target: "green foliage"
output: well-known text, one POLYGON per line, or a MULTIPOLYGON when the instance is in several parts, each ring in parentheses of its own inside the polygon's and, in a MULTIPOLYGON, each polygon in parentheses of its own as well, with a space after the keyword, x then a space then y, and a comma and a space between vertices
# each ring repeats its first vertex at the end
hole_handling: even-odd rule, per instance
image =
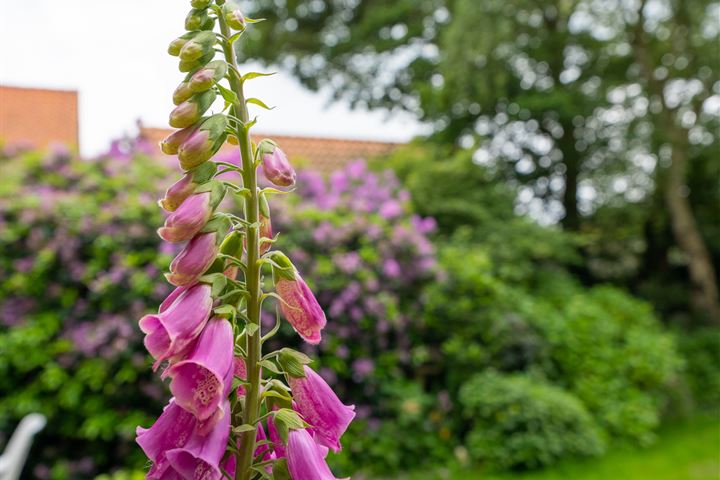
POLYGON ((0 343, 0 431, 9 432, 24 414, 38 411, 48 416, 48 425, 38 438, 29 469, 36 477, 67 478, 90 473, 94 468, 120 464, 142 466, 139 453, 132 443, 136 425, 147 425, 162 406, 161 390, 152 378, 135 321, 151 306, 161 301, 168 288, 157 287, 157 277, 171 257, 157 253, 159 242, 152 227, 162 221, 153 201, 166 170, 148 157, 138 156, 132 160, 120 155, 102 161, 86 162, 61 151, 45 156, 29 153, 9 158, 0 155, 2 170, 8 174, 0 192, 0 343))
POLYGON ((519 375, 503 375, 491 370, 470 379, 461 389, 459 397, 465 417, 470 421, 470 431, 467 438, 467 448, 474 459, 501 468, 532 468, 551 464, 562 458, 576 456, 594 456, 604 453, 604 445, 600 431, 582 403, 578 399, 559 388, 519 375))
POLYGON ((510 372, 529 372, 544 378, 578 398, 593 416, 599 427, 611 436, 631 438, 642 443, 651 441, 665 397, 663 391, 677 376, 681 363, 671 335, 664 332, 648 304, 634 299, 620 290, 606 286, 585 288, 563 271, 540 264, 524 285, 507 281, 485 250, 476 245, 471 249, 459 246, 446 247, 441 254, 441 263, 445 269, 445 281, 434 284, 427 290, 426 322, 428 339, 440 339, 436 353, 429 356, 435 361, 434 369, 446 373, 442 381, 453 393, 472 373, 489 368, 510 372))
POLYGON ((548 288, 544 296, 550 308, 535 312, 532 323, 548 344, 553 368, 548 372, 550 377, 567 388, 582 400, 598 421, 611 435, 631 438, 644 443, 650 442, 659 423, 659 414, 664 398, 663 391, 678 374, 681 364, 673 337, 662 330, 649 305, 609 286, 601 286, 588 291, 548 288))
POLYGON ((685 371, 685 378, 692 392, 694 401, 702 407, 717 409, 720 405, 720 328, 704 328, 692 332, 678 333, 679 341, 679 350, 686 360, 685 371))

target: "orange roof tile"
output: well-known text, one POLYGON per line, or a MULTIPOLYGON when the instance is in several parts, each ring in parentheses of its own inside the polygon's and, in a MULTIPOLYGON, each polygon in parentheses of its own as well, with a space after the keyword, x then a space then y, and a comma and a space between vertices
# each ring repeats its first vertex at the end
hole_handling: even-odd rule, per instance
MULTIPOLYGON (((384 155, 390 153, 400 145, 399 143, 372 141, 277 135, 258 134, 251 137, 256 142, 263 138, 268 137, 273 139, 297 165, 308 167, 325 174, 341 168, 351 160, 362 158, 366 159, 384 155)), ((168 129, 141 127, 140 136, 155 145, 172 132, 168 129)), ((226 144, 223 149, 236 147, 226 144)))
POLYGON ((77 150, 79 141, 78 126, 78 95, 76 91, 70 91, 0 86, 0 142, 12 144, 27 144, 37 148, 45 148, 54 143, 60 143, 77 150))

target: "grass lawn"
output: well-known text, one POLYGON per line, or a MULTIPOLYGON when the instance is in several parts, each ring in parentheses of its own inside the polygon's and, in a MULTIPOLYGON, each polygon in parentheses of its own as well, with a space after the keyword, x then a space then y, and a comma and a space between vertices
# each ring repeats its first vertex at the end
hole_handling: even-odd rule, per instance
POLYGON ((603 458, 562 462, 553 467, 539 472, 529 473, 501 474, 482 473, 478 470, 447 469, 433 473, 426 472, 399 477, 398 480, 590 480, 720 480, 720 419, 716 416, 695 418, 689 421, 668 426, 660 431, 658 441, 651 447, 644 449, 626 447, 613 449, 603 458))

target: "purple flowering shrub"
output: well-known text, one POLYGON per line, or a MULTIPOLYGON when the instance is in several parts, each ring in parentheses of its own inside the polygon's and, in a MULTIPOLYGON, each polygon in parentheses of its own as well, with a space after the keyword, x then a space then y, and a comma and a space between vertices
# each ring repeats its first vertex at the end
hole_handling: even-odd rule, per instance
POLYGON ((10 432, 21 416, 38 410, 49 417, 48 426, 32 450, 29 469, 35 478, 88 476, 102 468, 141 463, 140 455, 131 443, 136 423, 150 420, 147 412, 161 407, 164 394, 159 381, 153 378, 134 319, 145 312, 149 302, 162 300, 170 288, 154 280, 173 252, 156 253, 160 243, 152 226, 162 220, 154 204, 159 195, 157 179, 166 176, 167 168, 146 156, 136 154, 139 146, 116 143, 110 153, 97 161, 83 161, 61 149, 47 155, 29 152, 20 154, 0 153, 0 166, 4 177, 0 191, 0 382, 0 432, 10 432))
MULTIPOLYGON (((437 400, 424 392, 423 386, 415 381, 418 365, 425 361, 425 348, 417 341, 422 330, 423 289, 438 277, 435 250, 429 236, 435 229, 435 219, 419 217, 411 212, 409 193, 403 189, 392 171, 374 172, 361 159, 350 163, 326 179, 312 171, 299 171, 297 195, 283 202, 276 202, 273 212, 273 230, 280 235, 278 244, 292 256, 299 268, 313 280, 312 287, 329 320, 325 329, 329 333, 318 347, 304 346, 305 353, 319 355, 321 366, 320 373, 342 396, 356 405, 358 418, 347 434, 353 439, 346 443, 345 452, 336 462, 376 468, 379 472, 391 472, 417 462, 419 458, 440 457, 448 451, 442 445, 450 433, 443 428, 437 400), (410 439, 394 431, 399 423, 428 433, 410 439)), ((274 312, 267 311, 265 320, 271 324, 274 312)), ((291 330, 285 329, 284 341, 293 337, 291 330)))

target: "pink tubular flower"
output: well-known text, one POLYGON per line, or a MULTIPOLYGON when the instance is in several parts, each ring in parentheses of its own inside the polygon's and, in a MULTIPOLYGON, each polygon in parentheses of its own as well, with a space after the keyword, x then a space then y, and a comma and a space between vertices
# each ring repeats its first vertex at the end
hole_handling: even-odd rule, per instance
POLYGON ((259 147, 262 152, 262 162, 263 172, 268 181, 278 186, 290 187, 294 185, 296 180, 296 173, 284 152, 272 142, 264 140, 259 147))
POLYGON ((168 281, 175 286, 185 286, 196 282, 210 266, 213 262, 219 250, 217 239, 218 233, 215 232, 196 235, 176 257, 171 264, 170 269, 171 273, 166 275, 168 281))
POLYGON ((192 174, 187 174, 169 188, 167 190, 164 198, 159 201, 160 206, 167 211, 172 212, 176 210, 194 191, 197 186, 192 180, 192 174))
POLYGON ((147 475, 146 479, 161 479, 168 469, 170 464, 166 456, 166 451, 184 446, 195 430, 197 421, 193 415, 180 407, 172 398, 156 422, 148 429, 137 427, 136 432, 136 441, 153 464, 147 475))
MULTIPOLYGON (((147 349, 156 361, 154 365, 155 370, 163 360, 175 361, 185 353, 200 333, 207 322, 212 307, 211 286, 202 284, 198 284, 184 291, 180 292, 173 302, 158 314, 144 316, 139 323, 140 328, 146 335, 144 342, 147 349)), ((171 296, 175 295, 176 291, 171 296)))
POLYGON ((192 195, 183 202, 182 205, 167 218, 163 227, 158 230, 159 236, 164 240, 175 243, 189 240, 203 228, 212 214, 212 210, 210 202, 211 196, 210 192, 205 192, 192 195))
POLYGON ((167 373, 172 378, 170 389, 175 397, 178 404, 195 415, 201 421, 206 420, 215 415, 225 412, 222 408, 222 401, 227 395, 227 383, 232 381, 231 371, 233 367, 233 351, 234 339, 232 326, 226 319, 215 317, 209 321, 199 338, 193 350, 186 359, 171 366, 167 373))
POLYGON ((290 430, 287 451, 288 468, 292 478, 300 480, 338 480, 331 472, 324 458, 321 450, 306 429, 300 430, 290 430))
POLYGON ((158 313, 162 313, 168 309, 189 287, 177 287, 169 294, 159 307, 158 313))
POLYGON ((318 444, 326 446, 336 452, 341 450, 340 438, 344 433, 355 416, 354 407, 344 405, 326 382, 308 366, 304 366, 306 376, 298 378, 290 376, 289 383, 292 390, 293 398, 296 403, 296 409, 311 426, 318 444))
MULTIPOLYGON (((166 451, 166 458, 171 468, 183 479, 221 480, 222 476, 220 468, 220 463, 224 455, 230 432, 231 422, 231 416, 226 413, 206 436, 196 433, 190 437, 185 445, 166 451)), ((230 409, 229 401, 225 399, 222 409, 228 413, 230 409)))
POLYGON ((299 274, 296 271, 294 281, 283 276, 276 281, 276 291, 282 300, 280 304, 283 314, 300 336, 307 342, 311 344, 319 344, 321 339, 321 330, 326 326, 326 318, 323 311, 312 292, 299 274))

